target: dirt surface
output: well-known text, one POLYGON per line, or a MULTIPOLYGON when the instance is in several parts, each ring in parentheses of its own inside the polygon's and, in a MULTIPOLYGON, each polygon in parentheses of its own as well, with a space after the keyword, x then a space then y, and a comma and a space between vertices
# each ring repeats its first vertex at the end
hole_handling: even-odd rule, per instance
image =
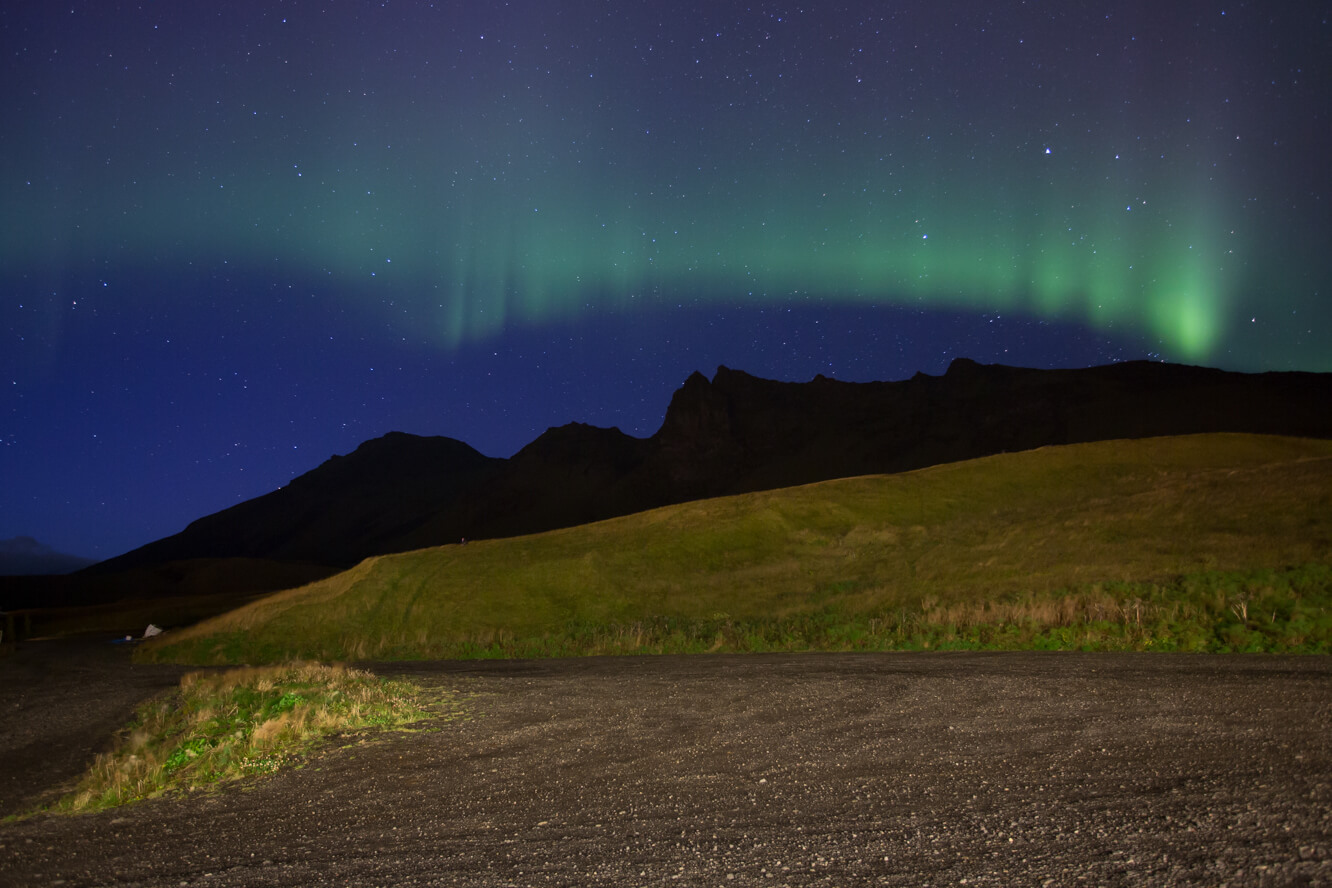
MULTIPOLYGON (((336 745, 304 766, 220 795, 158 800, 96 815, 0 823, 0 884, 164 886, 407 885, 1332 885, 1332 658, 1045 654, 818 655, 598 659, 536 662, 388 664, 376 668, 465 692, 471 720, 438 724, 432 731, 336 745)), ((0 662, 2 811, 73 775, 133 702, 174 681, 176 670, 131 666, 121 650, 102 649, 83 667, 75 650, 31 646, 0 662)))
MULTIPOLYGON (((130 664, 130 646, 108 643, 104 637, 27 642, 19 645, 16 652, 0 657, 0 818, 27 809, 43 793, 80 774, 96 753, 110 748, 114 733, 127 723, 139 702, 176 685, 185 668, 173 666, 147 666, 130 664)), ((0 856, 0 883, 4 882, 4 858, 0 856)))

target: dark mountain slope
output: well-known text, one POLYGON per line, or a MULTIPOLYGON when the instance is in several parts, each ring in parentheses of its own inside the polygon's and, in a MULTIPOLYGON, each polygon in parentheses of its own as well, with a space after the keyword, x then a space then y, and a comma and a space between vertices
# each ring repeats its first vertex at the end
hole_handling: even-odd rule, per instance
MULTIPOLYGON (((674 395, 660 430, 649 439, 634 439, 616 430, 573 424, 549 431, 510 459, 478 498, 440 511, 455 525, 459 507, 466 515, 467 537, 504 536, 578 524, 675 502, 863 474, 897 472, 1001 452, 1098 440, 1227 431, 1332 438, 1332 374, 1284 373, 1242 374, 1188 366, 1135 362, 1078 370, 1032 370, 958 360, 942 378, 922 374, 903 382, 848 383, 819 377, 808 383, 783 383, 721 367, 711 381, 695 372, 674 395)), ((451 541, 431 521, 404 539, 404 549, 451 541)))
POLYGON ((660 430, 647 440, 577 423, 551 429, 508 460, 486 457, 460 441, 392 433, 330 460, 282 489, 198 520, 180 533, 89 569, 100 574, 188 559, 240 557, 344 566, 370 555, 478 538, 514 535, 573 525, 687 500, 869 473, 891 473, 1000 452, 1097 440, 1226 431, 1332 438, 1332 374, 1288 373, 1247 374, 1137 361, 1088 369, 1041 371, 957 360, 940 378, 921 374, 901 382, 847 383, 820 377, 806 383, 775 382, 721 367, 711 381, 695 372, 673 396, 660 430))
POLYGON ((943 377, 917 376, 906 382, 848 384, 820 377, 806 384, 775 383, 721 367, 711 384, 697 373, 676 395, 656 439, 655 470, 666 472, 704 496, 813 481, 843 475, 901 471, 1000 452, 1097 440, 1226 431, 1321 437, 1332 436, 1332 375, 1295 373, 1241 374, 1187 366, 1134 362, 1080 370, 1031 370, 957 360, 943 377))
MULTIPOLYGON (((400 540, 426 521, 438 516, 442 504, 456 504, 465 493, 493 478, 506 461, 487 457, 460 441, 443 437, 421 437, 395 432, 364 443, 349 455, 334 457, 280 489, 194 521, 182 532, 94 566, 89 572, 107 573, 150 564, 201 558, 242 557, 348 566, 370 555, 396 550, 400 540)), ((452 540, 463 532, 445 518, 436 526, 452 540)))

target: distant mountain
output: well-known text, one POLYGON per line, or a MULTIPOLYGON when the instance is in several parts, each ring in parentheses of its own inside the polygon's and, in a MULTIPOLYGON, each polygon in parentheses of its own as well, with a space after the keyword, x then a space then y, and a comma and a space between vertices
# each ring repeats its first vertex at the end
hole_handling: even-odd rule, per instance
POLYGON ((1150 362, 1133 362, 1076 370, 1040 370, 984 365, 960 358, 940 377, 919 374, 902 382, 847 383, 819 376, 807 383, 776 382, 720 367, 711 381, 697 372, 674 394, 659 432, 647 439, 577 423, 550 429, 510 459, 488 458, 458 440, 393 433, 365 443, 346 456, 334 457, 284 488, 198 520, 181 532, 89 569, 98 574, 188 559, 241 557, 345 567, 367 556, 478 538, 509 536, 570 526, 689 500, 864 474, 897 472, 1003 452, 1089 441, 1212 432, 1241 432, 1332 438, 1332 375, 1294 372, 1249 374, 1150 362))
POLYGON ((93 560, 59 552, 26 535, 0 541, 0 576, 58 575, 72 573, 93 564, 93 560))
POLYGON ((281 561, 347 566, 371 555, 395 550, 428 519, 435 519, 443 539, 455 540, 466 533, 466 524, 440 517, 441 505, 456 504, 468 494, 492 480, 507 461, 485 456, 464 443, 445 437, 423 437, 396 432, 363 443, 351 454, 334 457, 280 489, 194 521, 184 531, 96 565, 91 572, 104 573, 151 564, 205 558, 249 557, 281 561))

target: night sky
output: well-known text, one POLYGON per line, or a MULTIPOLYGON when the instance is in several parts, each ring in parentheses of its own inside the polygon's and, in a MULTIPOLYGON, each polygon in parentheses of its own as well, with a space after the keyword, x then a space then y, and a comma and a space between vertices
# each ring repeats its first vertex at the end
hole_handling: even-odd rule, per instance
POLYGON ((0 15, 0 538, 24 534, 79 556, 108 557, 182 529, 190 520, 274 489, 326 459, 391 430, 458 437, 490 455, 508 456, 552 425, 578 420, 650 436, 687 375, 725 365, 775 379, 900 379, 943 371, 955 356, 1036 367, 1076 367, 1144 357, 1243 370, 1332 370, 1332 30, 1327 2, 978 3, 580 2, 57 2, 10 0, 0 15))

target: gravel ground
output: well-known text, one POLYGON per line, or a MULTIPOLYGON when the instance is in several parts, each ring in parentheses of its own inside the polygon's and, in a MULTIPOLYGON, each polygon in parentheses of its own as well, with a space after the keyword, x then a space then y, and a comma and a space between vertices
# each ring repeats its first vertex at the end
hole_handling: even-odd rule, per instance
MULTIPOLYGON (((96 753, 109 748, 115 732, 127 723, 140 701, 177 685, 184 668, 172 666, 144 666, 130 664, 130 647, 107 643, 103 640, 76 639, 24 643, 14 655, 0 656, 0 817, 26 810, 39 795, 80 774, 96 753)), ((0 884, 4 883, 5 859, 0 851, 0 884)))
MULTIPOLYGON (((154 801, 100 814, 0 824, 0 885, 248 886, 809 885, 1332 885, 1332 658, 1047 654, 809 655, 597 659, 531 662, 383 664, 375 668, 466 693, 470 719, 362 743, 349 737, 297 769, 217 795, 154 801)), ((130 666, 121 649, 30 646, 0 663, 0 811, 12 811, 76 773, 134 701, 174 682, 179 669, 130 666)))

